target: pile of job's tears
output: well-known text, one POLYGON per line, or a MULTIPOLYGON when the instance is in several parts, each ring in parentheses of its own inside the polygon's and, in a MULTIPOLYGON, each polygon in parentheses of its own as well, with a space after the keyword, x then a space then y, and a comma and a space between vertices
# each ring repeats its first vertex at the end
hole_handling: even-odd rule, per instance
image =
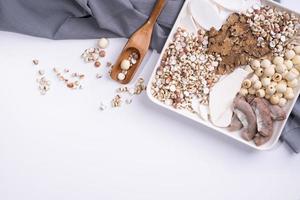
MULTIPOLYGON (((109 108, 116 108, 120 107, 125 104, 130 105, 132 102, 134 97, 139 95, 146 90, 145 82, 143 78, 139 78, 136 82, 132 87, 126 86, 117 88, 114 92, 114 96, 110 102, 105 102, 101 101, 99 106, 99 110, 103 111, 109 108)), ((61 82, 61 85, 71 90, 80 90, 84 89, 84 82, 88 77, 84 73, 71 70, 70 68, 61 68, 55 67, 51 69, 56 78, 54 81, 61 82)), ((106 56, 106 49, 109 45, 109 40, 106 38, 102 38, 98 40, 97 47, 92 47, 85 50, 81 56, 85 64, 92 64, 97 69, 103 68, 103 60, 106 56)), ((41 95, 45 95, 50 91, 51 85, 50 77, 46 74, 45 70, 40 67, 41 63, 37 58, 32 60, 33 65, 37 67, 37 75, 36 79, 38 90, 41 95)), ((105 71, 102 70, 96 73, 94 78, 98 79, 102 79, 104 74, 110 75, 113 66, 111 62, 106 62, 105 67, 105 71)))

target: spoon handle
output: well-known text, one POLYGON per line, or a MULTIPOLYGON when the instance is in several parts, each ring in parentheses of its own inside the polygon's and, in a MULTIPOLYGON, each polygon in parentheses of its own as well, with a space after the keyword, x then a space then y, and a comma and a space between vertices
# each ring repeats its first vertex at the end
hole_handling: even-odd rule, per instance
POLYGON ((163 9, 166 2, 165 0, 157 0, 156 4, 150 16, 150 18, 149 18, 147 23, 148 23, 152 25, 154 25, 161 12, 163 9))

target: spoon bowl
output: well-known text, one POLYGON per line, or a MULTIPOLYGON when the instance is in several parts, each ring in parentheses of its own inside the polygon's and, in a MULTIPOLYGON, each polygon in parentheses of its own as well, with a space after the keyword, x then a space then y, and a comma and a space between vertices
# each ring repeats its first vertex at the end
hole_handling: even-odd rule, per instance
POLYGON ((113 66, 111 73, 111 78, 117 81, 122 84, 126 84, 130 82, 137 70, 141 64, 149 48, 151 40, 153 30, 155 23, 163 8, 165 4, 165 0, 157 0, 156 4, 153 10, 151 15, 146 23, 141 27, 131 36, 126 44, 117 60, 113 66), (121 68, 121 63, 125 60, 130 60, 130 65, 129 69, 125 70, 121 68), (138 58, 133 60, 134 62, 131 61, 133 55, 138 58))

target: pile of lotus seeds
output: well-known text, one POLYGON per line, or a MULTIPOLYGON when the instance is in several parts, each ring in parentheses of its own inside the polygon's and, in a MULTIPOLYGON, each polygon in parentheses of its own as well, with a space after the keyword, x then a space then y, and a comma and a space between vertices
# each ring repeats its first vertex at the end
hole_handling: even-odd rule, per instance
POLYGON ((269 59, 255 60, 251 60, 251 67, 254 73, 249 79, 244 80, 240 93, 245 96, 249 94, 254 95, 267 99, 274 105, 278 105, 284 107, 288 101, 294 99, 295 95, 293 89, 299 85, 300 58, 300 46, 289 45, 285 52, 283 56, 276 56, 269 59))

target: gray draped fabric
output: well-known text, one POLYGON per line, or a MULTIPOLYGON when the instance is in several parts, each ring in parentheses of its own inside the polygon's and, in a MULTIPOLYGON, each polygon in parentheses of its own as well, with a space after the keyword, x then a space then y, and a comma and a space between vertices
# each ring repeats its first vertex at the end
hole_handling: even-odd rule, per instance
POLYGON ((291 115, 290 116, 285 128, 283 132, 283 136, 280 138, 284 141, 291 147, 294 152, 299 153, 300 153, 300 99, 299 97, 291 115))
MULTIPOLYGON (((146 21, 156 1, 157 0, 0 0, 0 30, 11 31, 41 37, 45 37, 53 39, 81 39, 105 37, 128 37, 146 21)), ((185 0, 167 0, 166 5, 155 27, 151 47, 160 51, 164 43, 182 5, 185 0)))
MULTIPOLYGON (((0 0, 0 30, 22 33, 34 36, 43 37, 54 39, 87 39, 103 37, 128 37, 139 27, 146 21, 153 7, 156 0, 0 0)), ((151 47, 160 51, 179 12, 184 0, 168 0, 166 6, 158 20, 154 30, 151 47)), ((295 152, 300 152, 300 103, 299 99, 296 105, 284 131, 282 140, 287 142, 295 152)))

